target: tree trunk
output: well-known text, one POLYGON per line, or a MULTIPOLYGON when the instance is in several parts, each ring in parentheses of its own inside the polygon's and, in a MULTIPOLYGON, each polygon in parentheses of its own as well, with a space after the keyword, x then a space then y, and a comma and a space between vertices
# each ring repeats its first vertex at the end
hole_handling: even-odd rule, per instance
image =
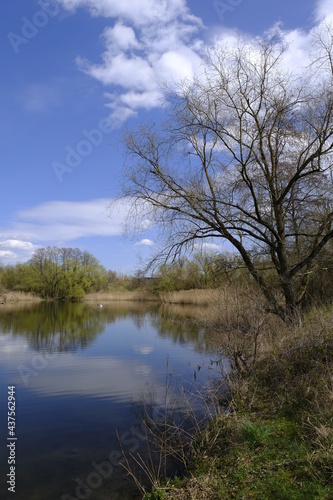
POLYGON ((286 323, 292 323, 299 320, 301 308, 297 305, 295 295, 293 288, 292 281, 289 277, 284 277, 282 281, 282 286, 284 294, 285 303, 284 318, 283 318, 286 323))

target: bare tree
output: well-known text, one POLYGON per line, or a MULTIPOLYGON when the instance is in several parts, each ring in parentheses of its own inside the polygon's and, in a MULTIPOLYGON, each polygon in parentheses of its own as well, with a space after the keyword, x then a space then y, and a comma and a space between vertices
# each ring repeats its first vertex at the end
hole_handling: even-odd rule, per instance
POLYGON ((301 71, 286 71, 286 47, 275 39, 250 43, 241 42, 236 46, 222 46, 211 51, 206 61, 203 74, 193 82, 186 82, 167 96, 170 118, 162 125, 141 126, 136 132, 125 132, 124 139, 128 154, 127 177, 122 196, 133 201, 129 219, 142 226, 143 219, 156 224, 164 241, 164 251, 159 255, 165 259, 175 258, 199 241, 214 238, 227 240, 241 256, 248 270, 263 292, 272 311, 285 318, 293 316, 297 308, 303 304, 310 274, 316 263, 316 257, 332 237, 333 205, 332 163, 333 143, 333 31, 328 27, 312 41, 309 67, 301 71))

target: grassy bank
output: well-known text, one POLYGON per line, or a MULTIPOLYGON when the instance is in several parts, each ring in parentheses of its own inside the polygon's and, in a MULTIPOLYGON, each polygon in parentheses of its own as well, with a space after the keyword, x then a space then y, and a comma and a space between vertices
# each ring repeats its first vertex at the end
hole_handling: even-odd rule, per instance
MULTIPOLYGON (((249 356, 249 351, 241 353, 244 363, 234 361, 228 381, 229 395, 227 402, 229 411, 221 413, 208 424, 203 432, 195 436, 190 448, 190 455, 186 460, 186 472, 185 477, 155 483, 153 492, 146 495, 146 500, 161 499, 176 500, 259 499, 277 500, 333 499, 333 308, 313 311, 297 326, 288 327, 280 323, 267 323, 256 339, 256 356, 249 356)), ((228 335, 222 341, 226 347, 228 343, 228 335)), ((229 345, 230 352, 237 347, 229 345)))

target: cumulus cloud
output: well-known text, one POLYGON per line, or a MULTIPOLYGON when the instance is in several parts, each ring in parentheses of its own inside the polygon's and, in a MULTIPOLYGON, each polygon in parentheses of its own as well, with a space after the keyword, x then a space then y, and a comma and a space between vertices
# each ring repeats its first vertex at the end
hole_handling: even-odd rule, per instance
MULTIPOLYGON (((58 0, 65 10, 73 12, 80 8, 88 8, 92 16, 100 16, 110 19, 113 24, 105 29, 101 36, 105 49, 101 56, 101 62, 90 62, 78 56, 77 63, 80 69, 109 88, 105 95, 113 123, 117 126, 136 114, 141 109, 151 109, 161 106, 164 94, 162 89, 165 82, 169 85, 186 79, 191 80, 194 75, 200 74, 203 57, 207 45, 203 35, 204 27, 201 20, 192 14, 186 4, 186 0, 139 0, 135 2, 127 0, 58 0)), ((312 33, 314 28, 305 30, 297 29, 290 31, 283 30, 283 26, 275 25, 270 30, 278 33, 281 38, 288 46, 284 56, 285 69, 293 70, 304 68, 308 63, 307 55, 312 33)), ((333 0, 318 0, 314 8, 314 20, 316 25, 333 21, 333 0)), ((237 44, 239 35, 236 31, 222 26, 219 36, 214 29, 214 39, 209 42, 227 44, 233 46, 237 44)), ((254 42, 254 37, 248 34, 243 34, 249 43, 254 42)))
POLYGON ((315 19, 317 23, 325 22, 328 23, 333 22, 333 0, 319 0, 317 3, 315 11, 315 19))
POLYGON ((135 30, 131 27, 126 26, 121 22, 117 22, 114 27, 110 27, 106 28, 103 34, 104 42, 110 53, 114 50, 116 55, 119 50, 140 49, 141 46, 136 37, 135 30))
POLYGON ((160 106, 163 95, 162 86, 166 83, 179 82, 180 80, 193 77, 201 63, 201 55, 205 46, 199 36, 202 21, 190 13, 185 0, 139 0, 135 2, 128 0, 120 2, 116 0, 58 0, 66 10, 73 12, 80 7, 88 8, 93 16, 101 16, 115 20, 113 25, 106 28, 101 36, 105 49, 101 56, 102 62, 93 63, 78 56, 76 60, 78 67, 84 72, 99 81, 105 86, 116 88, 115 92, 106 92, 107 105, 111 110, 111 117, 115 125, 119 125, 142 109, 150 109, 160 106))
MULTIPOLYGON (((17 256, 14 252, 6 250, 0 250, 0 259, 11 260, 15 260, 17 256)), ((1 246, 1 242, 0 244, 1 246)))
POLYGON ((14 239, 11 239, 0 242, 0 246, 3 248, 11 248, 19 250, 24 250, 30 252, 35 250, 35 249, 39 247, 30 242, 26 241, 22 241, 14 239))
POLYGON ((186 0, 159 0, 157 3, 156 0, 124 0, 57 0, 65 9, 73 12, 80 7, 84 7, 88 8, 92 16, 99 16, 109 18, 118 18, 135 25, 145 25, 158 22, 167 22, 180 15, 186 16, 188 18, 195 18, 190 13, 186 6, 186 0))
POLYGON ((196 250, 209 253, 219 253, 224 251, 224 247, 221 246, 213 243, 203 242, 194 244, 195 251, 196 250))
POLYGON ((135 246, 153 246, 155 244, 152 240, 148 239, 143 239, 140 241, 135 243, 135 246))
POLYGON ((2 240, 2 242, 0 237, 0 259, 7 263, 14 262, 21 260, 26 260, 30 258, 33 254, 40 246, 27 241, 16 239, 12 239, 2 240))

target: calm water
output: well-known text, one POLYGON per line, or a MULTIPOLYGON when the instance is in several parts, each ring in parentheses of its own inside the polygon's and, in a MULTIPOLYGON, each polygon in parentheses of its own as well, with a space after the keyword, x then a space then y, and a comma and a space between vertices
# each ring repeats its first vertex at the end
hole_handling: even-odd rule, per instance
POLYGON ((120 448, 117 431, 125 451, 139 451, 143 445, 139 423, 134 410, 144 391, 153 385, 156 396, 164 394, 167 359, 169 371, 178 382, 200 385, 209 374, 213 355, 207 333, 190 319, 181 308, 175 309, 135 303, 117 303, 99 308, 95 305, 45 303, 23 308, 12 309, 8 306, 0 306, 0 373, 1 471, 0 498, 20 500, 65 500, 76 499, 107 500, 141 499, 136 488, 124 475, 123 467, 119 466, 120 448), (16 494, 9 493, 6 475, 9 471, 7 440, 7 385, 16 385, 16 494))

